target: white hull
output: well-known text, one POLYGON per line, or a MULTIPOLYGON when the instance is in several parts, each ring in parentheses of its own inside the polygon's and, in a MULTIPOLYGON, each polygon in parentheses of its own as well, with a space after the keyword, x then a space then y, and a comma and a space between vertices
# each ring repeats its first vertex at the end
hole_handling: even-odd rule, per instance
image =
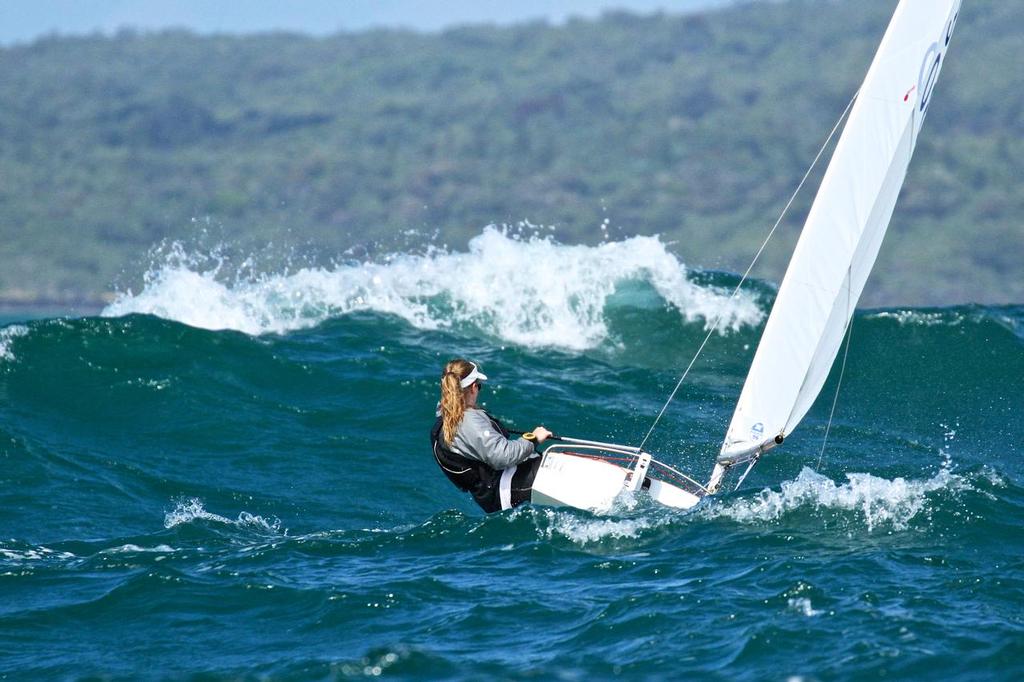
MULTIPOLYGON (((626 489, 630 470, 626 468, 597 457, 551 449, 545 453, 534 482, 531 501, 536 504, 561 507, 572 507, 605 514, 612 509, 616 500, 626 489)), ((648 494, 654 500, 667 506, 683 509, 690 509, 699 502, 700 497, 672 484, 653 478, 648 478, 649 484, 641 494, 648 494)))

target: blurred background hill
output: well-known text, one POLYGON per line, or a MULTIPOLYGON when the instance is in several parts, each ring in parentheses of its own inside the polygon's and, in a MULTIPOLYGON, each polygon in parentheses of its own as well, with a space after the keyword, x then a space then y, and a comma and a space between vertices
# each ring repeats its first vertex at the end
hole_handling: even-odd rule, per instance
MULTIPOLYGON (((137 286, 153 247, 167 240, 216 243, 229 252, 265 258, 267 268, 368 258, 435 245, 458 249, 490 223, 547 225, 561 242, 588 244, 632 234, 659 234, 689 267, 742 271, 860 82, 896 2, 789 0, 666 13, 611 11, 596 17, 458 26, 440 30, 364 29, 319 36, 282 32, 247 35, 203 34, 177 30, 44 37, 0 47, 0 303, 88 308, 102 303, 114 287, 137 286)), ((862 300, 865 306, 1024 302, 1024 194, 1017 189, 1024 172, 1024 75, 1017 52, 1024 23, 1024 3, 968 0, 879 263, 862 300)), ((755 276, 780 278, 814 189, 803 194, 755 276)))

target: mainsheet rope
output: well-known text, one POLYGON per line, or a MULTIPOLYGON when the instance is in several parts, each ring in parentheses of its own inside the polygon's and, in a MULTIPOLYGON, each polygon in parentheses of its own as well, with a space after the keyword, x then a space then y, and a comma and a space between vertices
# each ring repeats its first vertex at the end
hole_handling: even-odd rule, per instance
MULTIPOLYGON (((854 95, 839 118, 788 201, 733 291, 727 302, 733 301, 748 278, 752 270, 798 195, 851 108, 859 93, 859 89, 854 95)), ((712 336, 724 318, 727 306, 723 305, 721 309, 696 352, 648 430, 646 434, 638 447, 641 451, 680 389, 686 378, 712 336)))

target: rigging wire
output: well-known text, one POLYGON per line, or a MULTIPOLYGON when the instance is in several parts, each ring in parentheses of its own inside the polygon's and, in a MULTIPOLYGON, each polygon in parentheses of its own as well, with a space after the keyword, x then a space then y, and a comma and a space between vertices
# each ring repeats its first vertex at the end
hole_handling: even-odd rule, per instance
POLYGON ((839 376, 822 444, 816 468, 819 471, 826 447, 836 407, 845 370, 850 343, 852 335, 853 322, 851 318, 847 328, 845 348, 839 376))
MULTIPOLYGON (((728 299, 729 303, 736 298, 742 286, 746 281, 754 267, 815 167, 859 95, 859 90, 854 95, 839 118, 794 191, 771 229, 728 299)), ((702 352, 724 317, 726 308, 723 304, 721 309, 696 352, 648 430, 638 447, 641 451, 681 387, 702 352)))
POLYGON ((847 285, 847 312, 848 320, 845 332, 846 339, 844 353, 836 388, 817 464, 815 469, 819 471, 826 447, 844 375, 850 345, 852 337, 853 319, 853 314, 850 303, 851 295, 850 286, 852 271, 852 265, 848 268, 847 285))

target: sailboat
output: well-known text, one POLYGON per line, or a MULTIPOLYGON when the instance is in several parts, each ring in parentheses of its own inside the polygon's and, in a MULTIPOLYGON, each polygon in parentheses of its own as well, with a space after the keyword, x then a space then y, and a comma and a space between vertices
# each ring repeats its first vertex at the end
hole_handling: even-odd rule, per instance
POLYGON ((655 502, 686 510, 719 491, 732 468, 743 468, 739 484, 764 453, 782 444, 815 402, 837 357, 894 210, 959 15, 961 0, 901 0, 849 111, 848 118, 810 210, 772 308, 708 482, 703 484, 656 459, 639 447, 564 437, 546 449, 533 486, 532 502, 600 511, 610 510, 623 491, 646 490, 655 502))

